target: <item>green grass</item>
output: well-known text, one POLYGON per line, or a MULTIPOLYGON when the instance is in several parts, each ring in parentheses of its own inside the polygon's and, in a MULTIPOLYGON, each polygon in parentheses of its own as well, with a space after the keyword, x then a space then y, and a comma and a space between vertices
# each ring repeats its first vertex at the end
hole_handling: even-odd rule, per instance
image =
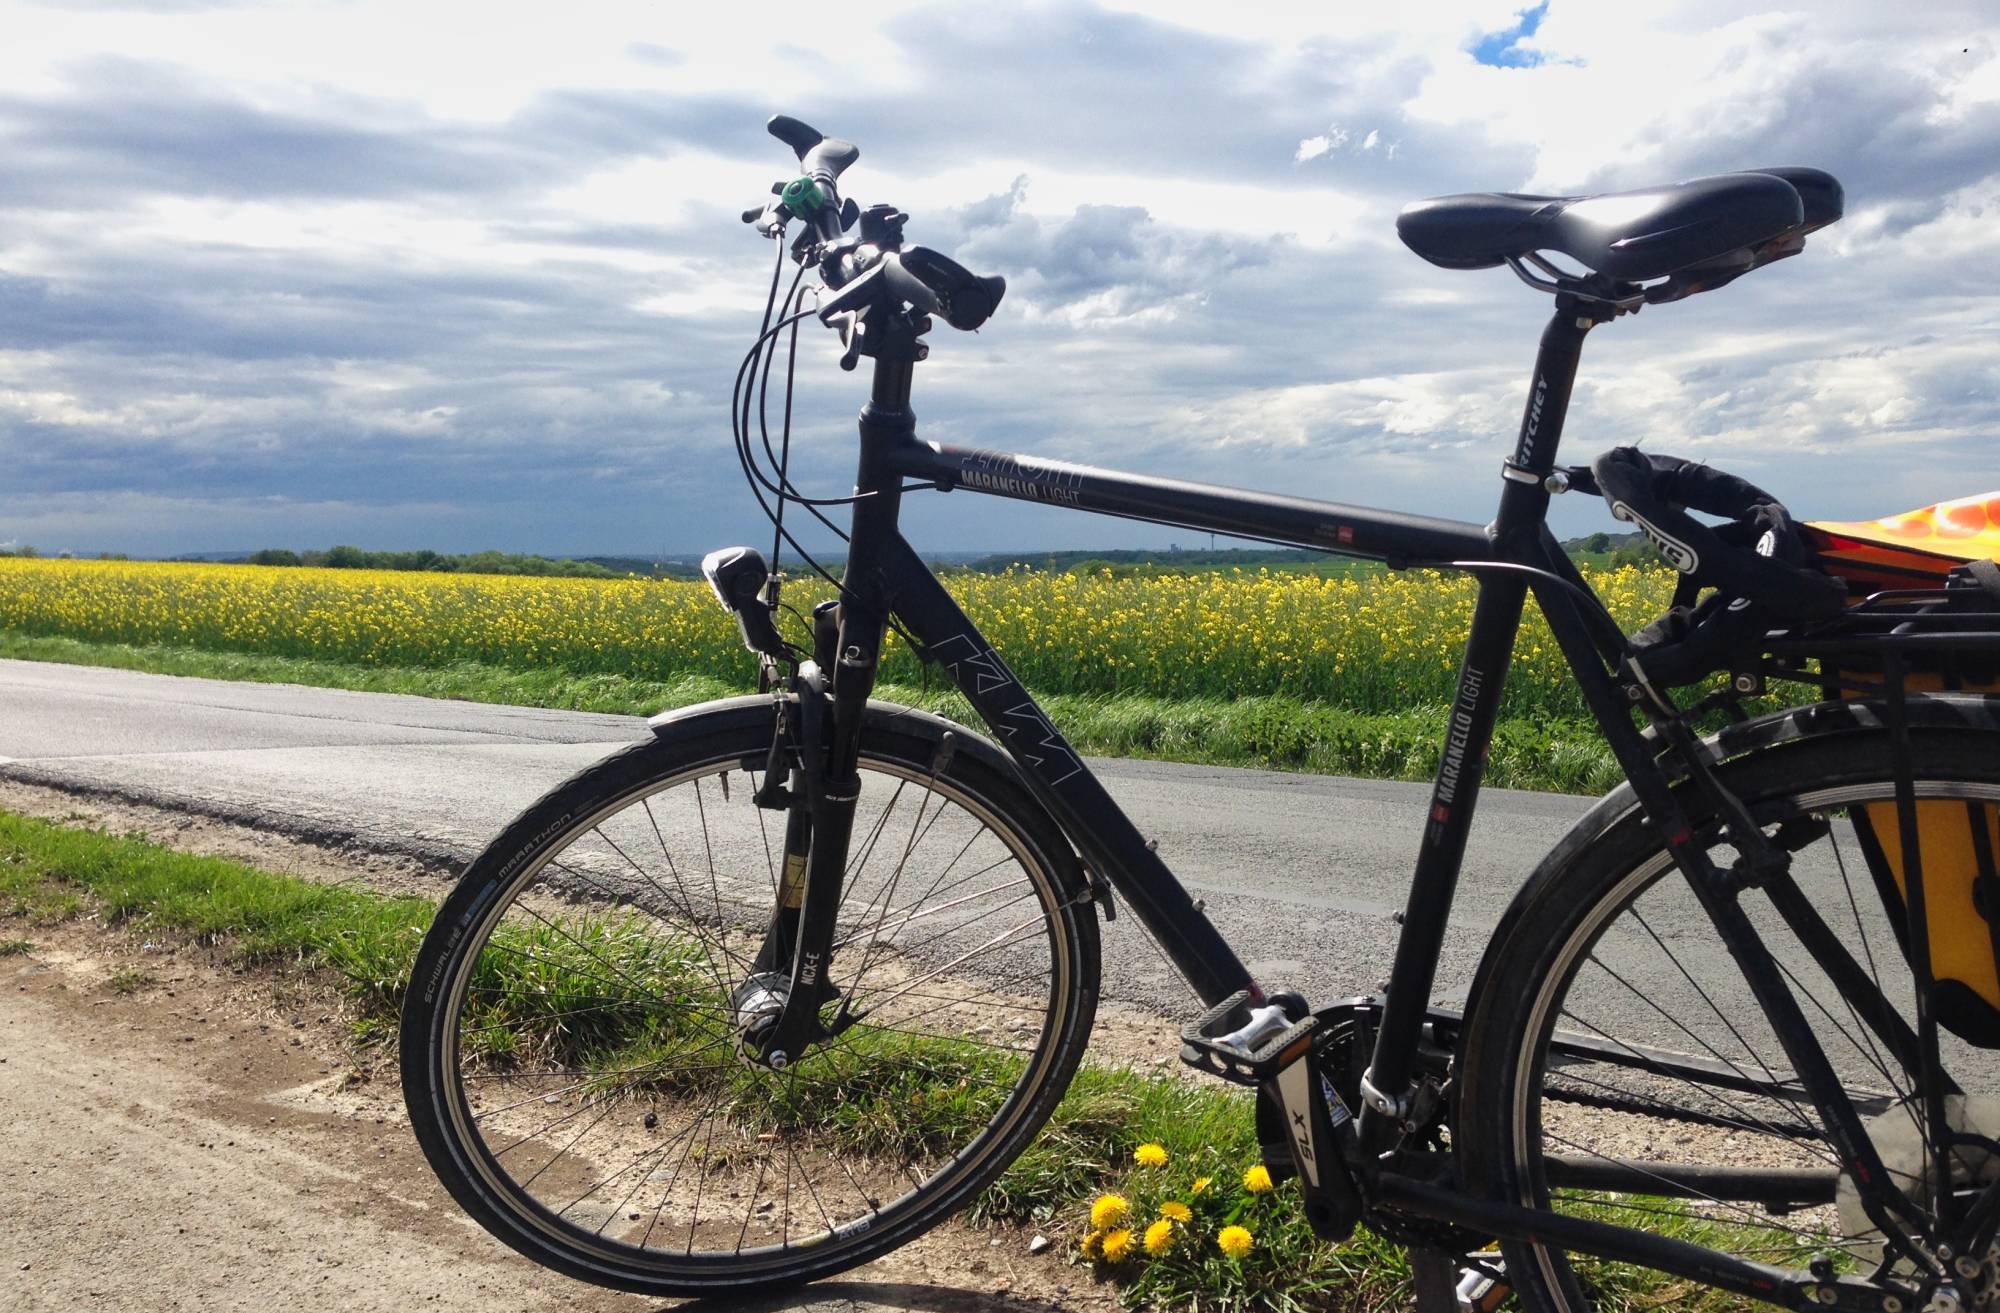
POLYGON ((34 946, 30 940, 23 938, 0 940, 0 958, 26 955, 32 952, 34 946))
MULTIPOLYGON (((1056 694, 1042 699, 1054 722, 1086 753, 1399 779, 1429 779, 1434 771, 1444 732, 1445 708, 1424 704, 1393 712, 1364 712, 1282 696, 1171 699, 1133 695, 1056 694)), ((607 673, 580 674, 559 668, 520 670, 463 662, 440 667, 367 666, 334 661, 0 633, 0 657, 102 666, 167 674, 408 694, 479 702, 645 715, 747 690, 700 674, 660 682, 607 673)), ((1605 792, 1623 777, 1589 721, 1506 719, 1498 725, 1485 780, 1493 786, 1588 794, 1605 792)), ((972 710, 952 689, 884 684, 877 694, 973 724, 972 710)))
POLYGON ((152 988, 158 984, 158 978, 148 970, 127 968, 115 972, 106 979, 105 986, 109 992, 123 996, 129 996, 152 988))
MULTIPOLYGON (((1165 1200, 1187 1202, 1196 1214, 1193 1228, 1163 1258, 1127 1262, 1117 1274, 1125 1300, 1134 1307, 1360 1313, 1408 1306, 1410 1273, 1402 1251, 1365 1232, 1338 1248, 1311 1237, 1290 1184, 1257 1196, 1246 1192, 1242 1173, 1260 1158, 1248 1099, 1229 1089, 1121 1067, 1085 1064, 1043 1134, 976 1203, 973 1217, 1037 1226, 1073 1248, 1096 1193, 1112 1190, 1132 1200, 1132 1228, 1140 1232, 1165 1200), (1239 1261, 1220 1254, 1212 1236, 1231 1222, 1252 1229, 1255 1247, 1239 1261), (1148 1140, 1166 1148, 1166 1165, 1138 1166, 1133 1150, 1148 1140)), ((429 901, 324 885, 98 832, 68 828, 0 811, 0 931, 97 911, 104 925, 192 939, 243 963, 290 975, 334 972, 346 991, 359 1041, 389 1040, 411 959, 433 911, 429 901)), ((467 1029, 481 1060, 500 1068, 526 1054, 625 1068, 704 1035, 690 1010, 656 1005, 699 987, 706 967, 625 919, 582 917, 564 928, 506 926, 481 957, 467 1029), (579 1011, 629 988, 630 1011, 604 1010, 580 1027, 579 1011)), ((752 1068, 716 1063, 682 1079, 751 1129, 803 1128, 832 1146, 879 1155, 961 1143, 992 1114, 977 1092, 1011 1084, 1013 1058, 977 1044, 883 1032, 818 1056, 837 1064, 814 1096, 779 1103, 752 1068)), ((1655 1273, 1620 1267, 1604 1272, 1597 1293, 1606 1309, 1740 1306, 1655 1273)), ((1745 1237, 1713 1224, 1686 1222, 1675 1228, 1685 1238, 1741 1247, 1745 1237)), ((127 994, 156 983, 136 968, 111 976, 106 987, 127 994)), ((0 939, 0 955, 28 951, 27 939, 0 939)))

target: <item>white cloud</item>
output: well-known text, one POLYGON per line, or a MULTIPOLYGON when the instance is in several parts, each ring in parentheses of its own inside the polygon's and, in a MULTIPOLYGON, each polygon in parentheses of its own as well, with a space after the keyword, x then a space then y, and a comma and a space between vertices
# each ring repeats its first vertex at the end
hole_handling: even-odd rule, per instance
MULTIPOLYGON (((217 521, 285 497, 379 532, 395 506, 455 502, 464 513, 422 521, 468 546, 624 547, 670 532, 678 548, 729 535, 750 503, 729 493, 723 397, 767 283, 772 251, 734 221, 790 163, 755 120, 780 107, 861 140, 854 194, 909 210, 911 238, 963 252, 1013 281, 1000 315, 977 339, 941 334, 918 408, 934 432, 1249 484, 1339 479, 1344 499, 1414 491, 1469 519, 1487 513, 1489 472, 1513 430, 1541 304, 1503 274, 1443 273, 1394 243, 1394 209, 1417 195, 1459 190, 1620 186, 1743 164, 1818 163, 1848 180, 1851 215, 1793 260, 1717 293, 1606 328, 1592 340, 1576 407, 1578 458, 1615 439, 1691 449, 1850 514, 1889 511, 1874 498, 1988 484, 2000 393, 1988 347, 2000 322, 2000 21, 1987 5, 1947 3, 1912 16, 1858 0, 1759 13, 1711 4, 1557 5, 1523 46, 1547 58, 1532 69, 1481 66, 1471 47, 1516 22, 1519 0, 1404 4, 1372 26, 1351 11, 1273 3, 892 4, 832 25, 821 6, 659 6, 624 0, 548 14, 487 5, 328 1, 172 13, 18 8, 0 50, 0 138, 11 164, 0 216, 0 452, 17 476, 0 535, 31 540, 91 496, 133 512, 76 518, 105 547, 210 545, 217 521), (634 489, 629 505, 561 491, 574 469, 612 471, 634 489), (538 517, 489 510, 513 487, 535 490, 538 517), (583 523, 606 541, 550 540, 583 523)), ((808 391, 798 412, 834 485, 843 482, 857 379, 834 370, 817 329, 801 339, 808 391)), ((1006 511, 974 502, 960 536, 1004 533, 1006 511)), ((1080 543, 1114 531, 1078 520, 1058 527, 1080 543)))

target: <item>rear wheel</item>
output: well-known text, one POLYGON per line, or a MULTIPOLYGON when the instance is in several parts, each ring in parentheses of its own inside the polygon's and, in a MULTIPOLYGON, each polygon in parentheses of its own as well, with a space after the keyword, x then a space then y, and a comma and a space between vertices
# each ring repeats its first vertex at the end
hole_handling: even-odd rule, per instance
POLYGON ((861 745, 861 793, 821 1017, 836 1033, 776 1072, 739 1055, 738 1009, 781 884, 786 813, 757 807, 776 711, 767 698, 691 717, 579 774, 530 808, 477 859, 441 909, 417 959, 401 1033, 405 1097, 424 1152, 459 1202, 494 1234, 538 1262, 595 1283, 660 1294, 707 1294, 785 1285, 837 1272, 905 1242, 962 1207, 1028 1144, 1066 1088, 1093 1020, 1098 962, 1095 925, 1073 853, 1010 772, 965 731, 942 753, 936 721, 871 706, 861 745))
MULTIPOLYGON (((1552 853, 1489 948, 1489 964, 1467 1033, 1457 1127, 1469 1184, 1494 1199, 1653 1231, 1758 1262, 1800 1270, 1816 1255, 1832 1255, 1836 1269, 1864 1277, 1908 1269, 1867 1216, 1776 1036, 1694 894, 1646 823, 1630 811, 1595 837, 1552 853)), ((1815 949, 1764 889, 1740 897, 1897 1184, 1930 1212, 1942 1171, 1925 1146, 1930 1125, 1917 1063, 1899 1056, 1893 1025, 1868 1020, 1870 992, 1913 1032, 1915 981, 1899 939, 1900 902, 1871 874, 1866 806, 1894 800, 1890 752, 1882 735, 1853 735, 1768 750, 1724 767, 1724 778, 1763 829, 1793 851, 1792 878, 1830 938, 1815 949)), ((1509 1278, 1529 1308, 1571 1310, 1620 1303, 1626 1295, 1736 1303, 1714 1292, 1674 1291, 1657 1273, 1523 1242, 1506 1246, 1509 1278)), ((2000 747, 1989 733, 1916 732, 1911 749, 1920 815, 1991 828, 2000 797, 2000 747)), ((2000 1053, 1943 1031, 1941 1067, 1966 1095, 1948 1100, 1946 1121, 1958 1138, 1945 1171, 1962 1200, 2000 1172, 2000 1053)), ((1929 896, 1971 898, 1969 872, 1926 873, 1929 896)), ((1697 840, 1715 844, 1716 826, 1696 815, 1697 840)), ((1715 845, 1715 859, 1726 868, 1733 850, 1715 845)), ((2000 1270, 1983 1254, 1984 1282, 2000 1270)))

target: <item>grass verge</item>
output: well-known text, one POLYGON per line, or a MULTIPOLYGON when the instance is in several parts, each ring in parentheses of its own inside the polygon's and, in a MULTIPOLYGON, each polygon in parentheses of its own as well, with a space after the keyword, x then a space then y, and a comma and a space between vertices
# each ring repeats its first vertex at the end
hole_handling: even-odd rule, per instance
MULTIPOLYGON (((1037 1226, 1073 1246, 1078 1238, 1134 1307, 1360 1313, 1408 1306, 1410 1273, 1402 1251, 1365 1232, 1338 1248, 1312 1238, 1291 1185, 1272 1186, 1262 1173, 1249 1100, 1231 1091, 1121 1067, 1085 1064, 1044 1133, 977 1202, 976 1216, 1037 1226)), ((0 955, 33 951, 11 932, 96 911, 106 925, 186 937, 251 966, 292 973, 335 973, 344 984, 358 1042, 389 1039, 412 956, 433 911, 431 902, 320 884, 94 831, 73 829, 0 811, 0 955)), ((625 918, 576 921, 557 935, 487 950, 474 984, 484 1012, 476 1029, 496 1035, 492 1059, 530 1048, 627 1068, 650 1047, 677 1042, 671 1022, 579 1032, 580 997, 600 1003, 610 981, 632 982, 650 1005, 700 979, 693 965, 625 918)), ((888 1038, 879 1050, 849 1055, 854 1067, 828 1083, 839 1096, 787 1113, 828 1146, 889 1153, 927 1137, 962 1137, 970 1110, 952 1093, 987 1084, 977 1065, 997 1061, 991 1049, 905 1035, 888 1038)), ((1735 1303, 1650 1272, 1622 1268, 1597 1287, 1601 1308, 1736 1307, 1735 1303)), ((144 989, 151 977, 134 969, 110 978, 114 993, 144 989)), ((1710 1225, 1684 1237, 1738 1247, 1743 1239, 1710 1225)), ((725 1063, 715 1093, 726 1101, 743 1075, 725 1063)), ((760 1129, 773 1114, 743 1100, 740 1114, 760 1129)))
MULTIPOLYGON (((1398 712, 1367 713, 1281 696, 1170 699, 1149 697, 1058 694, 1042 699, 1053 720, 1085 753, 1398 779, 1430 779, 1435 769, 1447 717, 1444 707, 1420 704, 1398 712)), ((603 673, 579 674, 557 667, 525 671, 465 662, 439 667, 393 667, 157 645, 107 643, 0 632, 0 657, 101 666, 165 674, 406 694, 481 702, 627 714, 646 714, 746 691, 706 675, 659 681, 603 673)), ((1593 725, 1586 721, 1507 719, 1498 725, 1485 777, 1492 786, 1587 794, 1604 793, 1623 777, 1593 725)), ((952 689, 884 684, 877 695, 976 724, 971 708, 952 689)))
MULTIPOLYGON (((249 967, 336 974, 344 986, 357 1039, 368 1044, 390 1039, 411 958, 434 909, 429 901, 312 883, 223 859, 182 853, 135 839, 70 828, 0 811, 0 933, 97 911, 106 925, 196 940, 249 967)), ((975 1205, 976 1218, 1038 1226, 1062 1238, 1081 1233, 1089 1201, 1101 1191, 1133 1191, 1134 1149, 1145 1138, 1163 1142, 1182 1176, 1199 1169, 1214 1179, 1216 1199, 1259 1157, 1248 1100, 1226 1090, 1116 1067, 1086 1065, 1043 1134, 975 1205)), ((648 1046, 676 1043, 674 1034, 576 1030, 579 992, 601 1001, 607 980, 632 981, 668 993, 689 978, 689 963, 671 960, 617 919, 490 955, 474 982, 485 1012, 470 1028, 490 1037, 488 1057, 534 1048, 628 1067, 648 1046), (590 969, 565 970, 565 951, 592 953, 590 969)), ((859 1150, 893 1152, 907 1141, 964 1136, 969 1109, 944 1094, 987 1083, 971 1067, 995 1061, 990 1049, 930 1041, 921 1054, 900 1052, 912 1039, 898 1035, 828 1083, 841 1097, 787 1110, 792 1119, 810 1119, 812 1133, 859 1150)), ((1370 1236, 1337 1250, 1313 1240, 1295 1206, 1273 1207, 1251 1254, 1210 1274, 1204 1307, 1286 1310, 1378 1310, 1407 1302, 1407 1265, 1397 1249, 1370 1236)), ((1148 1283, 1135 1262, 1132 1301, 1184 1289, 1186 1274, 1162 1288, 1163 1264, 1148 1283)), ((137 987, 136 979, 115 978, 108 988, 137 987)))

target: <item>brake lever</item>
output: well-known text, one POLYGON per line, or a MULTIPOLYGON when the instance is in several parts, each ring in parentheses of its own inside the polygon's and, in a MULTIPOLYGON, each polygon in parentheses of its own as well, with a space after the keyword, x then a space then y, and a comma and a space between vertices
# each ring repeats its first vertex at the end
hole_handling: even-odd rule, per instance
POLYGON ((830 326, 837 327, 843 348, 839 363, 841 369, 850 372, 857 367, 862 345, 862 337, 865 331, 865 307, 860 310, 850 310, 827 316, 822 311, 822 319, 830 326))
POLYGON ((760 206, 747 208, 740 213, 742 222, 755 225, 755 229, 761 236, 774 237, 781 233, 786 222, 795 217, 783 201, 785 183, 781 181, 772 183, 771 190, 774 198, 760 206))

